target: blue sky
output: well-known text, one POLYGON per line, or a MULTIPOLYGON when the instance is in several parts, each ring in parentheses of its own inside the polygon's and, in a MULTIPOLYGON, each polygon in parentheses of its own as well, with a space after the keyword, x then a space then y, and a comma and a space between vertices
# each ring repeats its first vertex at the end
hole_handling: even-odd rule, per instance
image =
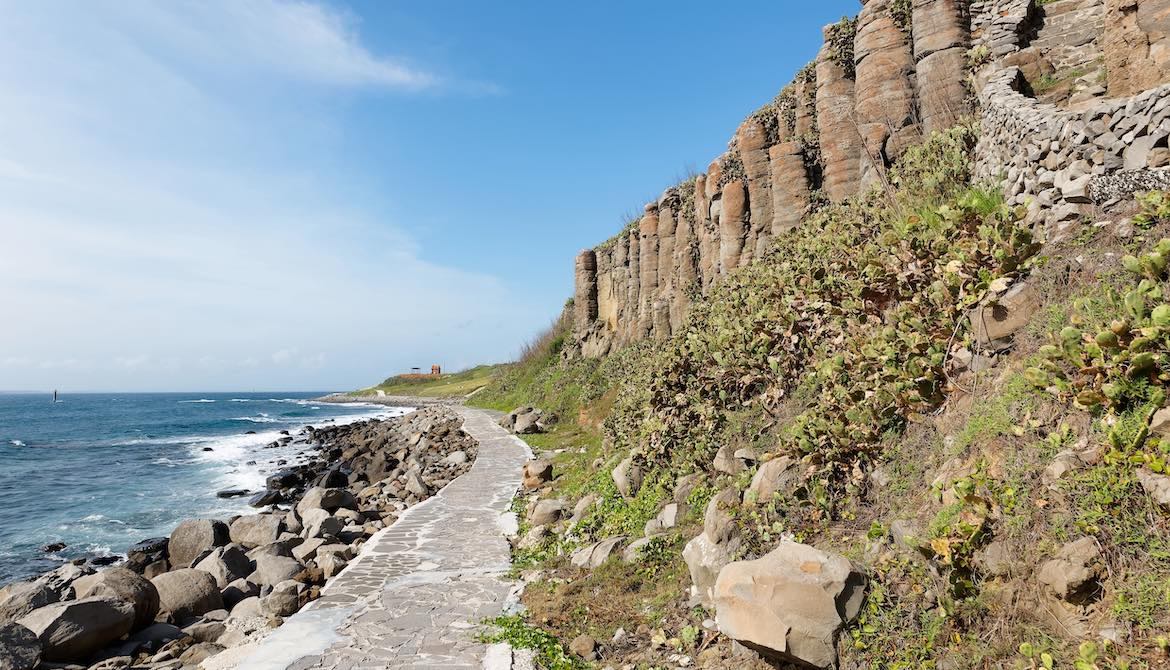
POLYGON ((747 2, 724 8, 697 2, 293 2, 276 0, 0 2, 0 311, 0 389, 135 390, 334 389, 365 385, 404 368, 438 362, 449 369, 506 359, 554 317, 572 289, 572 255, 616 232, 624 216, 721 152, 738 122, 774 94, 818 49, 821 26, 857 9, 857 2, 747 2))

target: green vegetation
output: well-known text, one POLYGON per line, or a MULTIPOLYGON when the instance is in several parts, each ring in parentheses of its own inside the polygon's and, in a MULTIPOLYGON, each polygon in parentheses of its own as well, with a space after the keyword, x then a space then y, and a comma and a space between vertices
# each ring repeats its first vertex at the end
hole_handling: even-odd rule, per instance
POLYGON ((537 651, 537 659, 541 666, 547 670, 577 670, 584 667, 583 663, 574 656, 570 655, 555 636, 530 625, 521 615, 507 615, 492 619, 488 623, 494 630, 481 634, 479 640, 488 643, 506 642, 516 649, 531 649, 537 651))
POLYGON ((390 396, 404 396, 441 398, 466 396, 488 385, 508 367, 504 365, 483 365, 453 374, 444 374, 438 377, 422 376, 417 377, 403 376, 396 376, 388 378, 378 385, 370 388, 355 392, 354 395, 369 395, 377 391, 381 391, 390 396))

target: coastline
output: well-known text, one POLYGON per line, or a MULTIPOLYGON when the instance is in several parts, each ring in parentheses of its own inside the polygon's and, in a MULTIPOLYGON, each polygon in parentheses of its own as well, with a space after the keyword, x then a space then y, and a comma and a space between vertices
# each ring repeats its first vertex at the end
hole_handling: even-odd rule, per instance
POLYGON ((132 546, 123 561, 98 571, 81 560, 33 578, 0 588, 0 623, 16 622, 39 638, 39 652, 45 660, 91 660, 125 656, 138 667, 169 668, 195 664, 226 649, 258 640, 287 617, 319 597, 324 586, 360 553, 367 540, 394 523, 402 512, 432 497, 474 465, 479 445, 462 430, 462 418, 442 406, 453 403, 397 398, 369 398, 336 395, 315 402, 375 404, 401 408, 425 406, 402 416, 307 428, 281 439, 285 445, 301 444, 303 458, 267 476, 266 489, 249 500, 256 511, 220 519, 189 519, 180 523, 168 537, 149 538, 132 546), (102 618, 122 621, 107 635, 90 630, 83 650, 49 639, 45 631, 91 600, 101 600, 102 618), (109 584, 133 584, 132 593, 123 593, 109 584))
POLYGON ((338 404, 359 403, 375 404, 390 407, 423 407, 451 405, 461 405, 465 403, 466 397, 431 397, 380 395, 376 394, 362 395, 355 395, 351 393, 334 393, 314 399, 315 402, 338 404))

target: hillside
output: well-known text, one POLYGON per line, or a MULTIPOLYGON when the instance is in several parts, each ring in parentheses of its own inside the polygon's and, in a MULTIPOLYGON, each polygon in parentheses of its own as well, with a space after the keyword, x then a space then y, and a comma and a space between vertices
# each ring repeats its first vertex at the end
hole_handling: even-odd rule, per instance
POLYGON ((555 428, 530 440, 543 460, 529 466, 514 557, 528 613, 497 621, 496 638, 539 650, 545 667, 848 667, 852 668, 1155 667, 1166 665, 1170 643, 1169 476, 1170 305, 1166 294, 1170 227, 1165 120, 1170 116, 1170 90, 1154 59, 1159 2, 871 2, 859 16, 827 27, 825 50, 775 101, 752 115, 708 171, 649 204, 638 226, 577 257, 574 302, 537 350, 493 380, 472 402, 504 410, 531 404, 559 417, 555 428), (938 103, 923 77, 951 49, 961 49, 959 102, 938 103), (868 134, 857 120, 873 110, 862 88, 915 111, 868 134), (851 122, 864 147, 850 146, 846 131, 826 132, 833 115, 851 122), (842 116, 841 96, 857 107, 842 116))

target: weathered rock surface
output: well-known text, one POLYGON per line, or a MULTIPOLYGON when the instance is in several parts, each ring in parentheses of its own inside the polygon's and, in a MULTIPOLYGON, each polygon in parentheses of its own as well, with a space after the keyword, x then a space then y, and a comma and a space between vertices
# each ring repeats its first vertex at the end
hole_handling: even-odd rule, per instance
POLYGON ((31 631, 41 642, 43 659, 51 661, 82 659, 127 634, 135 622, 135 611, 133 605, 122 601, 103 597, 94 597, 53 604, 34 611, 20 619, 17 623, 31 631))
POLYGON ((188 568, 165 573, 156 577, 151 580, 158 592, 160 600, 160 614, 171 622, 182 622, 223 607, 222 595, 213 576, 207 572, 188 568))
POLYGON ((230 540, 229 527, 222 521, 211 519, 194 519, 181 522, 171 534, 168 547, 171 564, 177 568, 189 568, 194 561, 213 549, 227 544, 230 540))
POLYGON ((160 597, 154 585, 147 579, 128 569, 117 567, 111 567, 92 575, 80 578, 74 584, 77 599, 94 597, 105 597, 132 604, 134 611, 133 627, 138 628, 148 625, 154 620, 160 609, 160 597))
POLYGON ((37 636, 29 629, 19 624, 8 622, 0 624, 0 670, 33 670, 41 663, 41 643, 37 636))
POLYGON ((731 563, 721 570, 714 589, 717 626, 722 633, 776 661, 800 663, 819 668, 833 668, 837 662, 836 639, 842 628, 858 615, 864 596, 866 579, 847 559, 809 546, 783 540, 778 547, 760 559, 731 563))
POLYGON ((275 542, 279 537, 283 529, 283 521, 281 515, 271 514, 242 515, 230 524, 229 535, 231 542, 238 544, 246 548, 252 548, 275 542))
POLYGON ((7 622, 14 621, 34 610, 56 602, 61 598, 58 593, 44 583, 35 582, 15 582, 0 589, 0 622, 7 622))

